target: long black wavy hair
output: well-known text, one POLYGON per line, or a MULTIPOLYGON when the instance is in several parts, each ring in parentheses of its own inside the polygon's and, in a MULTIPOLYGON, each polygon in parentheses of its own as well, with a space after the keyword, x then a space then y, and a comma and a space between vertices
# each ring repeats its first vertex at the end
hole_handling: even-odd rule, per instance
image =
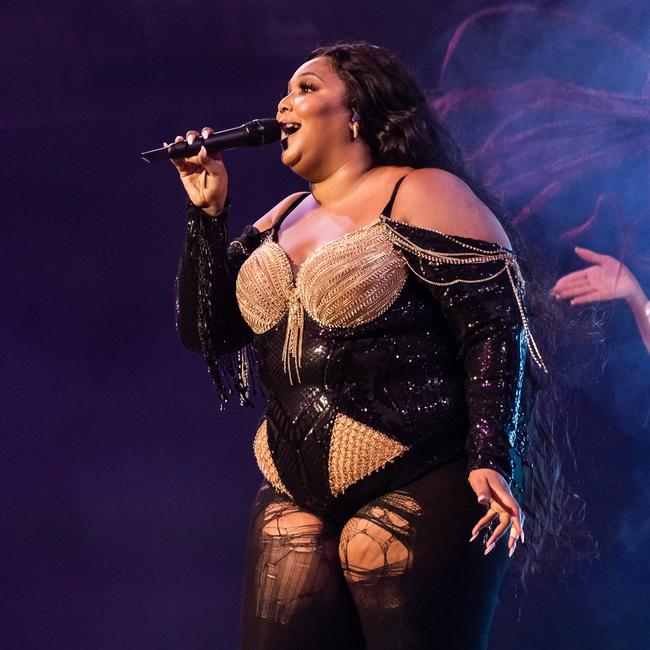
POLYGON ((422 88, 397 55, 382 47, 365 42, 340 42, 314 49, 307 58, 328 57, 346 87, 345 104, 359 119, 359 135, 369 148, 375 165, 409 166, 415 168, 434 167, 448 171, 463 180, 500 220, 512 243, 527 281, 530 321, 548 365, 557 367, 547 376, 540 373, 528 359, 522 399, 523 420, 527 430, 527 449, 523 458, 523 493, 518 495, 525 517, 526 542, 521 548, 525 553, 516 554, 521 582, 526 590, 526 576, 536 574, 546 565, 553 565, 555 570, 570 572, 572 559, 589 558, 593 555, 593 544, 589 541, 586 551, 578 552, 574 545, 578 538, 592 539, 584 528, 584 501, 570 489, 561 467, 563 456, 575 462, 569 438, 568 406, 562 398, 562 368, 554 353, 558 332, 571 328, 543 285, 550 286, 550 269, 522 239, 510 223, 501 202, 466 169, 460 148, 445 125, 434 114, 422 88))

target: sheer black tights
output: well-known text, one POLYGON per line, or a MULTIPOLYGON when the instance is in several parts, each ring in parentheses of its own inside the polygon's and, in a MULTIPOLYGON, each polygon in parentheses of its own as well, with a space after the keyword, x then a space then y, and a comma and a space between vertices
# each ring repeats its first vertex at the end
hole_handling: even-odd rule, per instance
POLYGON ((247 650, 316 650, 325 649, 362 650, 442 649, 483 650, 486 646, 499 588, 508 562, 505 538, 500 540, 488 556, 484 556, 480 538, 469 544, 470 530, 484 512, 465 478, 464 459, 434 470, 398 490, 385 494, 365 505, 342 526, 335 526, 300 508, 264 483, 257 497, 250 531, 242 620, 242 649, 247 650))

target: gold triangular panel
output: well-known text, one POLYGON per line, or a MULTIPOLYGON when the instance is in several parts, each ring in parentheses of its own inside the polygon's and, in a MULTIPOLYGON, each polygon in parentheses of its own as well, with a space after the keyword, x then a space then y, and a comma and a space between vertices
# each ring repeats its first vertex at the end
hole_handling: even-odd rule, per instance
POLYGON ((329 468, 329 483, 332 494, 336 496, 343 493, 353 484, 380 469, 407 451, 407 447, 378 431, 339 412, 335 419, 331 437, 328 468, 329 468))
POLYGON ((291 495, 281 480, 273 459, 268 443, 267 419, 264 419, 257 431, 254 439, 253 446, 255 457, 259 468, 265 479, 278 491, 290 496, 291 495))

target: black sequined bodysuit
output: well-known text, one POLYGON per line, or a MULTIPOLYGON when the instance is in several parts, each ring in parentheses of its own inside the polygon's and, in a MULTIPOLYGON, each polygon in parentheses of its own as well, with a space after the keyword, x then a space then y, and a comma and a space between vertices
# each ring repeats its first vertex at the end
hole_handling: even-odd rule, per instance
POLYGON ((527 345, 536 352, 525 322, 523 282, 513 253, 494 243, 442 234, 390 218, 398 181, 388 206, 374 222, 317 248, 294 275, 289 259, 276 241, 280 221, 264 232, 248 225, 241 236, 227 245, 225 217, 210 217, 191 204, 188 208, 188 234, 177 276, 177 328, 185 346, 205 354, 222 402, 236 389, 243 404, 249 402, 251 365, 255 365, 267 403, 253 444, 259 467, 269 483, 307 510, 342 520, 374 497, 394 489, 443 464, 467 456, 467 470, 482 467, 497 469, 519 489, 519 466, 526 442, 520 420, 520 399, 527 345))

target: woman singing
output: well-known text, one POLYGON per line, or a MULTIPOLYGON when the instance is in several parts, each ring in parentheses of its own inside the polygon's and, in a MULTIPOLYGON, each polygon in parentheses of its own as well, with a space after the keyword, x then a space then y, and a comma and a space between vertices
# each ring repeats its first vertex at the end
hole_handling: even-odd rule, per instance
MULTIPOLYGON (((309 191, 289 195, 228 244, 226 230, 229 207, 226 169, 220 156, 201 151, 196 157, 174 162, 189 197, 188 232, 177 279, 177 326, 184 346, 204 354, 223 402, 236 390, 242 403, 247 403, 254 368, 268 400, 254 439, 254 452, 264 479, 252 511, 242 616, 243 649, 485 649, 499 588, 517 542, 524 542, 522 459, 526 456, 525 412, 520 401, 532 363, 544 367, 528 327, 524 285, 515 254, 499 221, 468 184, 452 141, 434 117, 419 86, 391 52, 362 42, 319 48, 294 73, 276 111, 283 130, 281 161, 309 183, 309 191)), ((200 133, 190 130, 185 137, 192 142, 200 133)))

